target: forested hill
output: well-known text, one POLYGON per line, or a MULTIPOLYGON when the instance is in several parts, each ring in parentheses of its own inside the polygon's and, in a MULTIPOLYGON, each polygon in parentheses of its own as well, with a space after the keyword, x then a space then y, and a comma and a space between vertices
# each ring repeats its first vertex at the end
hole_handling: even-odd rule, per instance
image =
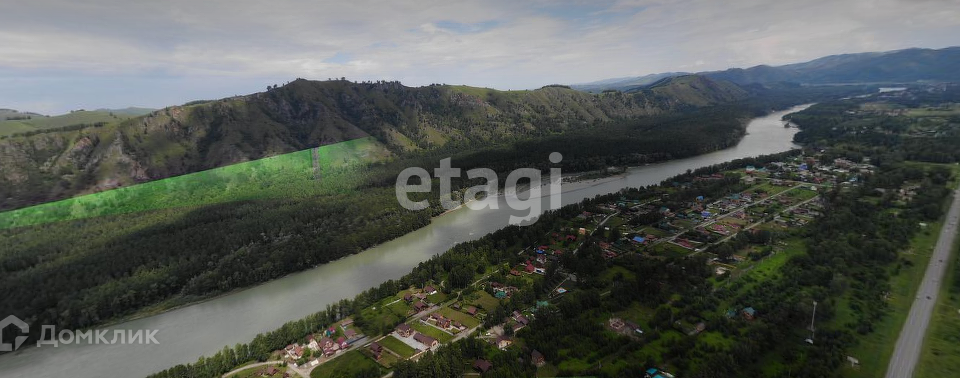
POLYGON ((82 194, 134 184, 372 135, 398 156, 411 151, 455 145, 467 148, 498 142, 558 134, 617 120, 627 120, 745 99, 748 93, 734 84, 690 75, 637 93, 586 94, 558 85, 530 91, 502 91, 480 88, 440 85, 408 87, 396 82, 309 81, 300 79, 260 93, 211 101, 200 101, 167 108, 124 121, 56 128, 0 138, 0 210, 12 209, 82 194))

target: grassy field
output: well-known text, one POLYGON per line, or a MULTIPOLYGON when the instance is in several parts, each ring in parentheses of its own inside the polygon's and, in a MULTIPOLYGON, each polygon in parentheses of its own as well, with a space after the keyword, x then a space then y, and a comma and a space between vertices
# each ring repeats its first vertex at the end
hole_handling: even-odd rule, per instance
POLYGON ((310 373, 310 378, 317 378, 348 377, 356 376, 362 370, 373 368, 381 369, 381 373, 385 373, 385 369, 375 361, 363 355, 360 351, 355 350, 346 353, 327 362, 320 365, 310 373))
POLYGON ((410 324, 412 328, 421 333, 436 339, 441 343, 445 343, 451 340, 453 336, 430 325, 422 324, 421 322, 417 321, 410 324))
MULTIPOLYGON (((266 366, 258 366, 242 370, 234 374, 229 376, 228 378, 240 378, 261 377, 269 377, 260 374, 264 370, 268 367, 266 366)), ((284 376, 284 372, 288 371, 286 367, 275 366, 279 371, 276 375, 268 376, 271 378, 280 378, 284 376)))
POLYGON ((479 320, 467 314, 460 312, 448 307, 444 307, 437 312, 448 318, 459 322, 466 326, 468 329, 475 327, 480 324, 479 320))
MULTIPOLYGON (((385 367, 389 368, 395 365, 399 361, 398 357, 392 354, 388 353, 382 353, 379 360, 377 362, 381 365, 385 367)), ((373 358, 372 356, 368 358, 373 358)))
POLYGON ((376 305, 367 307, 362 310, 363 318, 367 320, 370 329, 376 330, 385 327, 389 327, 405 319, 410 308, 408 304, 402 300, 388 305, 386 304, 394 301, 394 298, 387 298, 376 305))
POLYGON ((67 114, 49 117, 32 115, 30 119, 18 120, 12 120, 0 119, 0 136, 45 129, 56 128, 84 124, 94 124, 100 122, 111 123, 133 118, 133 115, 118 113, 111 113, 107 111, 77 111, 67 114))
POLYGON ((312 151, 306 150, 150 182, 0 213, 0 229, 114 214, 137 212, 167 208, 202 205, 226 202, 294 195, 313 195, 335 192, 351 188, 350 171, 360 164, 385 158, 386 149, 372 138, 361 138, 318 148, 322 168, 320 180, 314 179, 312 151))
POLYGON ((907 110, 907 115, 911 117, 948 117, 956 115, 960 115, 960 104, 954 104, 948 107, 934 108, 926 107, 928 108, 916 108, 907 110))
POLYGON ((960 292, 951 289, 952 283, 959 279, 960 273, 957 263, 960 253, 960 248, 956 245, 938 297, 938 302, 933 314, 923 345, 920 359, 913 377, 920 378, 935 378, 953 376, 960 372, 960 292))
POLYGON ((488 293, 484 291, 478 291, 471 295, 472 296, 476 294, 477 298, 466 301, 470 305, 472 305, 487 312, 490 312, 496 309, 499 305, 499 300, 495 298, 488 293))
POLYGON ((414 348, 413 348, 394 337, 395 336, 389 335, 378 341, 380 345, 396 353, 404 358, 408 358, 414 354, 415 352, 414 348))

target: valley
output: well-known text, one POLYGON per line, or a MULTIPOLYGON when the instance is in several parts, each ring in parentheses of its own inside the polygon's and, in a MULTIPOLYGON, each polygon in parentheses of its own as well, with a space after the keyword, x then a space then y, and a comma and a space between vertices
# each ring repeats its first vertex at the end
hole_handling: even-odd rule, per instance
MULTIPOLYGON (((214 353, 224 345, 231 345, 253 338, 257 333, 274 328, 293 318, 308 316, 329 304, 336 304, 386 280, 399 278, 421 263, 459 243, 477 239, 506 225, 512 212, 501 197, 499 210, 473 210, 462 208, 434 219, 426 226, 360 253, 335 260, 298 274, 291 275, 224 296, 152 316, 114 325, 113 329, 159 329, 166 337, 160 340, 165 351, 163 360, 156 355, 148 359, 139 359, 135 350, 116 345, 62 345, 58 348, 32 348, 22 352, 19 358, 0 357, 0 366, 11 372, 43 376, 35 362, 56 358, 80 359, 86 367, 85 375, 95 376, 151 366, 158 371, 171 365, 194 360, 198 354, 214 353), (109 366, 94 364, 99 355, 123 356, 109 366)), ((780 118, 790 111, 778 112, 749 123, 746 136, 734 147, 698 156, 673 160, 630 169, 626 175, 605 180, 564 184, 563 205, 573 204, 600 194, 612 193, 626 188, 651 185, 688 170, 746 157, 785 151, 795 147, 791 139, 796 130, 783 127, 780 118)), ((67 372, 51 371, 52 376, 67 372)), ((543 197, 545 209, 549 195, 543 197)))
POLYGON ((960 90, 960 10, 956 1, 510 1, 189 1, 31 0, 0 5, 0 378, 556 378, 938 378, 960 376, 960 90))

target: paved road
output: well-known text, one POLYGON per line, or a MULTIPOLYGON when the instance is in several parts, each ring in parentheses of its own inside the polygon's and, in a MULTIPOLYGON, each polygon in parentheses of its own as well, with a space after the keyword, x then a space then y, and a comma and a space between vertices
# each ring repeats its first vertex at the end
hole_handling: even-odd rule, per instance
POLYGON ((957 232, 958 218, 960 218, 960 190, 954 192, 954 199, 929 263, 915 300, 911 308, 907 319, 897 341, 895 349, 888 366, 886 378, 911 378, 918 361, 924 338, 937 298, 941 281, 947 266, 957 232))

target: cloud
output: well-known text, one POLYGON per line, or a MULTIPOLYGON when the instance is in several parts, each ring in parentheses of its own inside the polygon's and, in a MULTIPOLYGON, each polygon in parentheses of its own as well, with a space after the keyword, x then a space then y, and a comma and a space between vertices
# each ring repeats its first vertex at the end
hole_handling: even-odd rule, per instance
POLYGON ((839 53, 956 45, 960 29, 960 1, 818 0, 799 2, 679 0, 458 1, 421 0, 325 2, 298 0, 231 0, 150 2, 133 0, 36 0, 6 4, 0 15, 0 106, 39 104, 62 110, 79 107, 119 106, 131 97, 111 95, 127 81, 143 102, 138 105, 163 106, 165 101, 234 95, 233 91, 254 91, 274 83, 300 77, 320 79, 343 76, 356 80, 396 79, 413 86, 439 82, 516 89, 677 70, 686 67, 702 70, 762 64, 786 64, 839 53), (73 95, 51 77, 90 85, 82 95, 73 95), (24 91, 31 80, 47 89, 24 91))

